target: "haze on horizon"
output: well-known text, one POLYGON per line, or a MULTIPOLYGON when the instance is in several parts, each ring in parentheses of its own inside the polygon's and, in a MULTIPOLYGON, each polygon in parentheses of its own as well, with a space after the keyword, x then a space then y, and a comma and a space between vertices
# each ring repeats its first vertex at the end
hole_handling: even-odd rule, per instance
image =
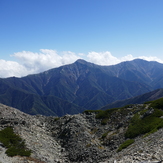
POLYGON ((6 1, 2 0, 0 3, 0 19, 1 25, 0 36, 0 77, 6 77, 15 76, 19 77, 41 72, 53 68, 73 62, 80 58, 93 63, 101 65, 111 65, 119 63, 123 61, 127 61, 139 58, 151 61, 157 61, 163 64, 163 23, 162 19, 163 15, 163 9, 162 11, 163 1, 161 0, 154 1, 152 0, 139 0, 135 1, 125 0, 102 0, 104 1, 96 0, 68 0, 70 1, 64 0, 30 0, 26 1, 16 0, 8 0, 6 1))

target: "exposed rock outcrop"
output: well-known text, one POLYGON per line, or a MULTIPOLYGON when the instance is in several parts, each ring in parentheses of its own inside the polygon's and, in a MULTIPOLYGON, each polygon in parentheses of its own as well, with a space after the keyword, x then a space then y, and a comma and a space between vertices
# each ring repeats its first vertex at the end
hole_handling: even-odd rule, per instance
POLYGON ((163 130, 161 129, 154 133, 146 137, 140 136, 135 138, 135 142, 131 145, 124 149, 120 152, 117 152, 118 147, 123 143, 125 139, 124 135, 126 131, 130 121, 134 114, 143 109, 145 110, 141 116, 152 114, 153 109, 147 107, 143 108, 142 105, 136 105, 133 107, 124 108, 126 109, 122 112, 118 111, 111 113, 109 119, 104 126, 101 123, 101 119, 96 119, 96 114, 90 112, 74 115, 66 115, 62 117, 48 117, 39 115, 33 116, 24 113, 16 109, 0 104, 0 130, 8 126, 14 127, 14 132, 20 135, 24 139, 26 144, 28 148, 32 150, 32 154, 30 158, 24 157, 8 157, 5 153, 5 149, 0 143, 0 162, 5 163, 26 163, 24 162, 33 163, 77 163, 92 163, 130 163, 161 162, 163 159, 163 130))

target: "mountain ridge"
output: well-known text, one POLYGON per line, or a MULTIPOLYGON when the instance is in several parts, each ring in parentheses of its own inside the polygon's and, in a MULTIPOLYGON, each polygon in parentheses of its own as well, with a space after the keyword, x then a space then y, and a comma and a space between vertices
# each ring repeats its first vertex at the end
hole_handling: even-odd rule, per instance
POLYGON ((75 114, 89 109, 92 110, 97 110, 106 105, 118 100, 122 100, 134 97, 154 90, 163 87, 163 64, 156 62, 150 62, 138 59, 131 61, 123 62, 113 66, 102 66, 91 63, 80 59, 75 62, 71 64, 52 69, 38 74, 30 75, 20 78, 12 77, 10 78, 0 79, 0 102, 7 105, 15 107, 21 110, 22 109, 27 113, 32 114, 57 115, 61 116, 67 113, 71 114, 75 114), (23 105, 21 101, 26 101, 27 105, 23 105))
POLYGON ((124 100, 118 101, 116 101, 101 108, 103 110, 114 108, 125 107, 123 106, 133 104, 144 103, 150 101, 156 100, 162 97, 163 97, 163 89, 159 89, 149 92, 146 93, 135 97, 124 100))

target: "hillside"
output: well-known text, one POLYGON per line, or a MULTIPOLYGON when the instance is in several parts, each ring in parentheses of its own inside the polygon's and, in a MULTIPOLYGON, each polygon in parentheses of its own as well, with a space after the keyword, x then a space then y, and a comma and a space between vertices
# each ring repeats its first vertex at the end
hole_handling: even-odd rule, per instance
POLYGON ((106 105, 114 102, 118 100, 123 100, 131 98, 163 87, 163 64, 155 62, 149 62, 142 60, 138 59, 131 61, 125 62, 112 66, 101 66, 90 63, 83 60, 77 60, 75 63, 55 68, 39 74, 30 75, 25 77, 19 78, 13 77, 4 79, 0 79, 0 102, 6 105, 11 106, 17 108, 22 111, 29 114, 56 115, 61 116, 67 114, 75 114, 80 113, 84 110, 97 110, 106 105))
POLYGON ((115 108, 122 107, 129 104, 135 104, 144 103, 144 102, 156 100, 162 97, 163 97, 163 89, 159 89, 152 91, 138 96, 124 100, 117 101, 107 105, 101 108, 103 110, 109 109, 111 108, 115 108))
POLYGON ((16 109, 0 104, 0 132, 7 127, 12 127, 15 133, 25 140, 25 143, 27 147, 32 153, 30 157, 8 157, 5 153, 6 149, 0 143, 0 162, 17 163, 24 163, 28 161, 32 163, 71 163, 75 162, 92 163, 92 162, 99 163, 125 163, 129 162, 138 163, 147 162, 154 163, 158 163, 162 161, 163 149, 162 140, 163 128, 163 98, 146 104, 139 104, 127 106, 123 108, 111 109, 104 111, 86 111, 82 114, 70 115, 66 115, 62 117, 49 117, 38 115, 32 116, 24 113, 16 109))

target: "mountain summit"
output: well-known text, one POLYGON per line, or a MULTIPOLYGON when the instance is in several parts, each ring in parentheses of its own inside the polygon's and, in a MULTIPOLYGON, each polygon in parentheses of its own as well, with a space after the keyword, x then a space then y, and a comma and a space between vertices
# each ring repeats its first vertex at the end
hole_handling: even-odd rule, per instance
POLYGON ((150 62, 138 59, 131 61, 123 62, 119 64, 111 66, 100 66, 80 59, 72 64, 67 65, 56 68, 38 74, 30 75, 25 77, 19 78, 11 77, 13 78, 0 79, 0 102, 9 106, 17 108, 24 112, 31 114, 56 115, 61 116, 67 114, 74 114, 82 112, 85 110, 95 110, 99 109, 104 106, 118 100, 123 100, 149 92, 163 87, 163 64, 156 62, 150 62))

